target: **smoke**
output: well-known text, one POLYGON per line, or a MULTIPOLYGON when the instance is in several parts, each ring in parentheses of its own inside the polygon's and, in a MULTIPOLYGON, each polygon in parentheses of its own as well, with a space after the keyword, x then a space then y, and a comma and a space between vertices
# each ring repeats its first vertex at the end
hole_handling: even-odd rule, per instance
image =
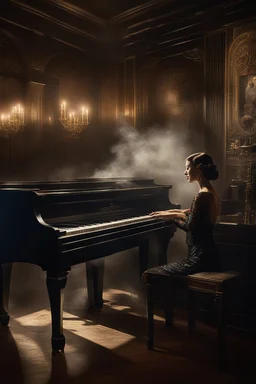
POLYGON ((153 178, 157 184, 172 184, 173 187, 170 193, 171 200, 186 204, 194 193, 194 189, 189 186, 184 176, 185 159, 191 153, 192 149, 188 142, 188 136, 180 128, 179 133, 170 126, 164 128, 154 127, 143 133, 138 132, 135 128, 127 124, 123 124, 118 133, 119 139, 118 143, 111 148, 113 158, 111 162, 103 167, 96 170, 93 177, 101 177, 105 178, 120 177, 153 178))

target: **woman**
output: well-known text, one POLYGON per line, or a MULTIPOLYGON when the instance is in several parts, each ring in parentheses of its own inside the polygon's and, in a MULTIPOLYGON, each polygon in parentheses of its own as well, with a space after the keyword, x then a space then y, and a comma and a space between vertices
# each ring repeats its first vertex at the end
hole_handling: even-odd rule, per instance
POLYGON ((205 153, 197 153, 189 156, 186 160, 185 169, 184 173, 189 183, 197 182, 199 186, 199 191, 192 201, 191 208, 182 210, 177 209, 164 211, 152 212, 151 216, 162 219, 172 219, 178 227, 186 232, 186 241, 188 245, 188 255, 187 259, 162 266, 166 272, 174 274, 181 274, 186 275, 202 271, 219 271, 219 266, 216 248, 213 237, 213 228, 217 218, 219 209, 219 199, 217 193, 209 181, 218 179, 218 171, 216 166, 213 162, 212 157, 205 153))

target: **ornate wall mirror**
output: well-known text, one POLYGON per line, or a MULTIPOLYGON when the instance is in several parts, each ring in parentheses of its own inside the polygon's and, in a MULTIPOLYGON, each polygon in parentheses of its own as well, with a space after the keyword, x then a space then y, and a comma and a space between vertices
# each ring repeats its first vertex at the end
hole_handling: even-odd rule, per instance
POLYGON ((241 138, 250 138, 256 135, 256 29, 255 31, 244 33, 237 37, 233 42, 230 47, 228 55, 228 62, 227 95, 227 142, 230 147, 230 141, 241 138))
POLYGON ((235 179, 246 180, 248 175, 247 169, 248 161, 252 161, 252 152, 251 147, 256 141, 256 25, 252 24, 246 27, 251 29, 236 28, 235 38, 230 46, 228 51, 227 66, 226 89, 226 101, 225 99, 226 112, 226 176, 228 180, 235 179))

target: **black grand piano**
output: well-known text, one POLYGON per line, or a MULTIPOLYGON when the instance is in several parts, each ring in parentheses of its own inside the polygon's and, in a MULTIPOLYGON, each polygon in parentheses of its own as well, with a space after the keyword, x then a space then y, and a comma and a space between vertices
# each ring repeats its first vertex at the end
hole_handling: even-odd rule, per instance
POLYGON ((139 245, 139 253, 140 273, 147 269, 148 263, 148 253, 152 236, 158 241, 158 263, 163 264, 167 262, 167 249, 169 241, 176 229, 171 221, 163 221, 148 216, 151 211, 177 208, 181 206, 170 203, 168 194, 171 185, 156 185, 152 179, 119 178, 111 179, 100 179, 92 178, 87 179, 41 182, 12 182, 0 184, 0 264, 1 268, 0 279, 0 321, 2 325, 8 325, 9 316, 4 307, 3 300, 3 281, 2 264, 9 265, 9 278, 11 274, 11 266, 13 262, 24 262, 36 264, 46 271, 46 283, 50 301, 52 321, 52 351, 63 351, 65 344, 62 323, 62 309, 63 293, 66 283, 68 273, 72 265, 86 262, 86 267, 88 291, 88 304, 90 308, 101 308, 103 304, 102 294, 103 290, 104 257, 139 245))

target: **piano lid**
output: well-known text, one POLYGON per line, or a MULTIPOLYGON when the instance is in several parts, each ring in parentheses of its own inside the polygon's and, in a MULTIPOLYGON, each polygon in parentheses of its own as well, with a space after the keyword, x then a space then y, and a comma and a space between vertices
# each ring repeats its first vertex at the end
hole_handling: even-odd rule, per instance
POLYGON ((91 178, 66 179, 62 180, 50 180, 26 181, 18 180, 4 181, 0 182, 0 189, 5 188, 11 188, 39 190, 71 190, 80 189, 85 190, 94 189, 104 189, 109 188, 113 189, 118 188, 118 189, 122 188, 146 186, 150 186, 157 185, 154 183, 154 179, 132 178, 122 178, 124 177, 116 178, 95 178, 91 177, 91 178))

